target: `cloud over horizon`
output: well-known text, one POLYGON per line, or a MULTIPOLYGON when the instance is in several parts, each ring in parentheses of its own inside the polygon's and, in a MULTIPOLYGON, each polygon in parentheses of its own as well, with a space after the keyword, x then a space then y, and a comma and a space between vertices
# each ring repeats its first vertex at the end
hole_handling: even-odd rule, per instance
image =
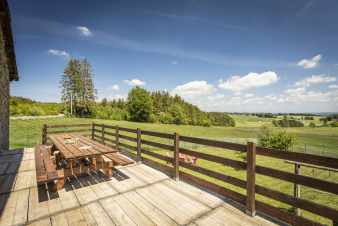
POLYGON ((130 86, 145 86, 146 84, 146 82, 138 79, 136 78, 129 80, 124 80, 125 83, 130 86))
POLYGON ((222 89, 237 92, 263 86, 267 86, 277 82, 279 78, 276 72, 271 71, 267 71, 260 74, 251 72, 248 74, 244 76, 237 75, 233 76, 229 79, 225 80, 221 79, 220 78, 218 87, 222 89))

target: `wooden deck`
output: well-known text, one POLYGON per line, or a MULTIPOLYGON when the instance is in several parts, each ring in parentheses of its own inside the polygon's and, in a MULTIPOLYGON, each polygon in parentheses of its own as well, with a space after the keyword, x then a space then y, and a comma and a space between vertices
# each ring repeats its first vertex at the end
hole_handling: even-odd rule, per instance
POLYGON ((54 194, 45 189, 36 187, 35 165, 33 148, 25 150, 0 154, 0 225, 107 225, 221 225, 239 225, 243 226, 256 225, 276 225, 258 216, 252 218, 219 197, 183 182, 177 182, 160 172, 142 164, 120 167, 116 175, 108 181, 102 175, 94 173, 88 176, 73 179, 66 183, 65 188, 54 194))

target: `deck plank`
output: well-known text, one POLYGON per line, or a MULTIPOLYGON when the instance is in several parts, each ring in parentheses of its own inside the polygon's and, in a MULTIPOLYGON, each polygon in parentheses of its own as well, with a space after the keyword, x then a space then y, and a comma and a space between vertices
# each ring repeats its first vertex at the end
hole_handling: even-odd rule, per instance
POLYGON ((146 185, 147 184, 136 177, 132 174, 127 171, 123 168, 119 169, 119 171, 129 177, 130 178, 125 179, 120 181, 113 177, 108 183, 116 190, 121 193, 124 192, 132 190, 146 185))
POLYGON ((18 192, 11 192, 11 193, 6 195, 2 195, 2 203, 4 203, 4 209, 1 216, 0 221, 0 225, 3 226, 12 225, 15 213, 16 203, 18 192))
POLYGON ((36 186, 36 172, 34 171, 24 171, 26 172, 21 172, 17 174, 16 182, 14 187, 14 191, 18 190, 25 189, 36 186))
POLYGON ((9 174, 11 175, 6 175, 0 176, 0 185, 1 183, 0 190, 0 194, 4 193, 9 192, 13 189, 15 185, 16 175, 14 174, 9 174))
MULTIPOLYGON (((49 215, 48 206, 48 201, 45 201, 39 200, 39 191, 37 187, 33 187, 31 188, 30 189, 29 203, 28 220, 31 221, 41 218, 42 218, 49 215)), ((41 196, 40 194, 40 200, 41 198, 42 194, 41 196)))
POLYGON ((102 200, 100 202, 103 207, 115 224, 119 226, 136 226, 136 225, 125 212, 118 204, 114 199, 115 198, 110 198, 102 200))
POLYGON ((214 208, 222 204, 224 201, 220 198, 210 193, 204 191, 198 188, 184 182, 179 181, 177 182, 173 180, 168 180, 162 183, 170 188, 182 193, 183 194, 196 200, 212 208, 214 208))
POLYGON ((86 219, 82 214, 79 207, 77 209, 66 211, 65 214, 67 221, 68 225, 85 226, 87 225, 86 220, 86 219))
POLYGON ((80 208, 80 211, 83 216, 84 216, 87 223, 87 225, 93 226, 97 226, 98 224, 93 216, 87 206, 84 206, 80 208))
POLYGON ((231 214, 226 213, 222 207, 220 207, 216 209, 212 211, 213 212, 195 221, 195 223, 199 226, 211 226, 209 225, 218 226, 230 226, 228 225, 235 226, 245 226, 245 224, 241 224, 237 221, 233 221, 231 214))
POLYGON ((18 225, 25 224, 27 221, 28 204, 29 196, 29 189, 24 189, 26 190, 22 190, 15 193, 17 193, 17 198, 16 202, 15 213, 14 217, 13 222, 14 225, 18 225))
POLYGON ((125 193, 125 197, 154 222, 158 225, 165 226, 170 226, 177 225, 174 221, 163 212, 152 204, 143 198, 137 193, 134 191, 130 191, 132 192, 125 193))
POLYGON ((100 205, 100 204, 96 202, 88 205, 86 207, 95 220, 97 224, 97 225, 102 226, 106 226, 115 225, 113 222, 104 210, 100 205))
POLYGON ((209 210, 209 208, 176 192, 172 191, 163 185, 161 187, 159 183, 154 185, 139 189, 137 191, 139 194, 150 202, 155 206, 160 209, 173 219, 179 224, 186 224, 190 222, 193 218, 209 210))
POLYGON ((80 204, 76 197, 75 193, 72 191, 66 191, 65 189, 61 189, 63 190, 58 191, 59 197, 59 199, 61 203, 62 209, 65 210, 66 210, 81 206, 80 205, 80 204))
POLYGON ((72 226, 68 224, 67 219, 65 213, 61 213, 56 215, 55 215, 50 218, 51 220, 51 222, 52 226, 72 226))
POLYGON ((52 226, 50 218, 45 218, 40 220, 39 220, 32 223, 28 224, 28 226, 52 226))
POLYGON ((75 194, 81 205, 84 205, 94 201, 98 200, 99 198, 95 193, 89 183, 89 182, 84 179, 80 177, 76 179, 71 181, 72 186, 74 190, 73 190, 75 194))
POLYGON ((134 205, 123 195, 119 195, 115 197, 114 198, 114 199, 117 203, 128 215, 138 226, 154 226, 156 225, 151 219, 146 216, 134 205))

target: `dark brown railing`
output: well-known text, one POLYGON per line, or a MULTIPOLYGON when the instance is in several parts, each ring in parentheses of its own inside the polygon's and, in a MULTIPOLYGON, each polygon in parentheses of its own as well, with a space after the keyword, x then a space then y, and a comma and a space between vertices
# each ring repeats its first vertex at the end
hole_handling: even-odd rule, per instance
POLYGON ((284 160, 324 167, 328 167, 331 169, 338 169, 338 159, 334 158, 301 153, 288 152, 266 148, 258 147, 253 143, 249 142, 245 145, 208 139, 185 136, 181 136, 176 133, 172 134, 100 124, 92 124, 64 125, 44 126, 42 139, 45 144, 47 142, 48 134, 56 132, 50 129, 66 127, 73 129, 64 132, 90 132, 91 138, 104 144, 120 150, 122 149, 135 159, 164 172, 176 179, 182 180, 202 187, 231 199, 245 206, 248 214, 254 216, 256 210, 293 225, 322 225, 290 212, 285 211, 266 203, 256 199, 254 195, 258 194, 291 206, 308 211, 328 219, 332 220, 333 224, 337 226, 338 214, 338 210, 336 209, 278 191, 256 184, 255 179, 257 174, 266 176, 289 182, 298 185, 302 185, 336 195, 338 195, 338 183, 331 182, 311 177, 287 172, 263 166, 256 165, 256 156, 259 155, 284 160), (195 157, 215 163, 218 163, 238 169, 246 170, 246 180, 240 179, 227 175, 199 166, 179 161, 179 153, 195 157), (226 158, 192 150, 182 147, 179 142, 191 143, 246 153, 246 162, 226 158), (246 190, 246 195, 242 194, 188 173, 180 169, 180 167, 190 170, 227 183, 246 190), (154 147, 167 151, 172 152, 173 158, 144 148, 143 145, 154 147), (169 145, 153 141, 148 137, 155 137, 169 139, 172 143, 169 145), (158 159, 172 164, 162 163, 153 159, 158 159), (142 136, 147 136, 147 139, 142 136))

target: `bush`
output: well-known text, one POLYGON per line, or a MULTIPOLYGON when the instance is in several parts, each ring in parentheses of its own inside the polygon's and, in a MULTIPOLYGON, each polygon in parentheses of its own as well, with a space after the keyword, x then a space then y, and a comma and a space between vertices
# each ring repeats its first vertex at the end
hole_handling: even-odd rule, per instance
POLYGON ((312 116, 305 116, 304 119, 307 120, 314 120, 314 117, 312 116))
POLYGON ((135 87, 129 92, 128 97, 128 101, 127 103, 130 120, 134 121, 145 122, 150 122, 153 108, 152 100, 150 95, 149 92, 144 89, 139 87, 135 87))
POLYGON ((273 120, 272 122, 274 126, 279 127, 304 127, 304 124, 300 121, 294 119, 290 119, 284 118, 280 120, 273 120))
POLYGON ((295 137, 291 135, 286 133, 286 131, 283 131, 275 133, 271 132, 267 127, 263 127, 260 134, 259 135, 259 145, 264 147, 277 149, 282 150, 290 150, 295 143, 296 142, 296 138, 295 137))
POLYGON ((332 127, 338 127, 338 121, 334 122, 329 125, 332 127))
POLYGON ((171 114, 173 122, 172 120, 173 125, 174 124, 180 125, 183 124, 187 124, 187 117, 183 109, 179 104, 175 103, 169 109, 169 113, 171 114))
POLYGON ((209 112, 208 115, 210 120, 210 124, 216 126, 225 126, 234 127, 235 125, 235 120, 231 117, 228 115, 224 113, 216 112, 209 112))
POLYGON ((314 128, 316 127, 315 123, 311 122, 309 125, 309 127, 314 128))

